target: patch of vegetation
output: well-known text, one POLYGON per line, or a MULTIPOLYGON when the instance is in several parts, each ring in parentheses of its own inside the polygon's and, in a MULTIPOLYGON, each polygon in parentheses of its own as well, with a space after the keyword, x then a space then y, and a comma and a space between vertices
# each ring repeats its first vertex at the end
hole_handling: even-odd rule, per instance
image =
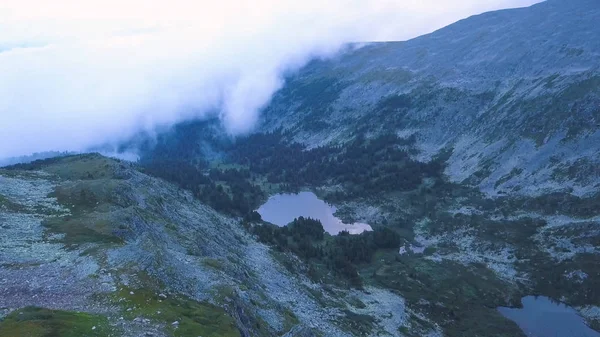
POLYGON ((222 261, 218 259, 210 258, 206 258, 202 260, 202 262, 204 265, 217 270, 222 270, 223 268, 223 261, 222 261))
MULTIPOLYGON (((600 259, 597 254, 589 253, 578 254, 569 259, 558 262, 549 257, 546 253, 539 253, 531 259, 528 263, 534 263, 535 267, 531 272, 531 279, 534 283, 534 294, 546 296, 554 299, 563 301, 572 306, 597 305, 600 301, 600 267, 599 263, 600 259), (580 271, 588 275, 582 279, 573 279, 568 276, 572 271, 580 271)), ((533 268, 526 266, 521 266, 530 270, 533 268)))
POLYGON ((348 297, 347 302, 354 307, 361 309, 367 308, 366 307, 365 303, 360 300, 359 298, 353 296, 349 298, 348 297))
POLYGON ((1 194, 0 195, 0 210, 4 209, 8 211, 17 213, 25 210, 25 206, 19 204, 12 201, 6 197, 1 194))
POLYGON ((329 106, 336 100, 337 100, 343 88, 343 85, 337 82, 335 78, 322 78, 315 80, 308 81, 296 80, 290 78, 286 86, 283 87, 274 99, 275 101, 284 96, 286 101, 291 100, 298 100, 300 103, 299 110, 309 110, 307 111, 329 106))
POLYGON ((548 77, 543 80, 544 84, 544 88, 549 89, 553 88, 555 84, 554 81, 560 77, 560 74, 554 74, 548 77))
POLYGON ((346 187, 344 191, 336 192, 331 198, 341 199, 394 191, 406 191, 416 189, 424 178, 442 176, 445 159, 424 163, 411 159, 407 148, 416 142, 414 138, 403 139, 391 134, 371 139, 358 135, 354 141, 342 147, 320 147, 307 150, 299 143, 285 143, 283 133, 277 132, 266 134, 254 134, 242 140, 229 151, 231 160, 246 166, 253 172, 267 177, 268 182, 287 185, 286 190, 298 190, 303 186, 318 186, 326 184, 341 184, 346 187))
POLYGON ((515 168, 511 170, 511 172, 506 175, 502 177, 495 183, 494 188, 496 189, 501 185, 507 182, 513 178, 521 174, 524 171, 520 168, 515 168))
POLYGON ((557 192, 530 198, 520 197, 502 198, 500 206, 508 212, 518 209, 526 210, 536 212, 547 215, 561 214, 575 217, 588 218, 597 215, 597 210, 600 209, 600 193, 591 196, 581 197, 569 193, 561 192, 557 192))
POLYGON ((266 196, 260 187, 250 182, 247 170, 230 168, 226 169, 213 168, 206 173, 207 167, 205 163, 201 168, 184 162, 155 161, 144 163, 144 172, 178 184, 182 188, 190 190, 197 199, 219 211, 229 214, 243 216, 255 209, 265 200, 266 196))
POLYGON ((70 247, 74 247, 86 243, 122 244, 123 240, 120 236, 116 235, 113 229, 113 223, 108 220, 91 217, 79 217, 66 216, 62 217, 47 218, 41 224, 47 228, 50 233, 61 234, 65 234, 59 241, 70 247))
POLYGON ((74 214, 82 214, 99 211, 105 212, 110 211, 112 207, 124 208, 136 205, 136 201, 131 199, 126 192, 131 190, 130 186, 121 180, 115 179, 96 179, 92 180, 69 182, 58 185, 50 196, 55 197, 60 205, 68 209, 74 214))
POLYGON ((399 331, 407 337, 418 337, 423 336, 428 334, 436 329, 435 325, 428 321, 423 319, 415 314, 410 314, 409 323, 410 321, 410 326, 403 326, 399 328, 399 331))
POLYGON ((369 336, 372 332, 375 327, 377 320, 373 316, 362 314, 358 314, 353 312, 349 310, 344 310, 344 316, 338 319, 338 323, 342 329, 343 329, 355 336, 369 336))
POLYGON ((27 307, 14 311, 0 322, 0 336, 7 337, 79 337, 83 336, 100 337, 111 336, 112 332, 106 317, 84 313, 54 310, 35 307, 27 307))
POLYGON ((521 296, 518 288, 499 279, 487 268, 475 266, 468 266, 448 261, 436 262, 409 255, 390 254, 378 255, 376 262, 360 270, 367 282, 397 291, 414 307, 442 326, 446 335, 451 337, 484 336, 490 335, 511 337, 524 335, 518 326, 498 313, 495 307, 519 302, 521 296))
MULTIPOLYGON (((443 173, 450 152, 444 152, 428 164, 414 161, 416 137, 400 138, 393 134, 368 138, 365 126, 365 133, 357 132, 353 140, 342 146, 334 145, 309 149, 292 141, 293 131, 279 131, 240 138, 234 143, 221 143, 221 162, 227 165, 210 165, 195 160, 188 163, 191 173, 175 178, 182 187, 191 189, 208 186, 209 194, 195 193, 196 197, 215 207, 215 200, 230 199, 221 203, 226 212, 243 216, 243 223, 248 230, 273 248, 273 255, 291 271, 305 273, 315 281, 337 285, 361 287, 365 284, 391 289, 406 299, 409 306, 441 326, 447 336, 523 336, 520 328, 497 312, 496 307, 518 305, 522 296, 537 292, 548 297, 573 293, 573 303, 583 303, 586 296, 598 302, 595 290, 600 288, 590 280, 576 291, 577 283, 562 276, 568 271, 580 270, 590 275, 589 279, 598 279, 598 271, 592 266, 598 255, 581 256, 556 264, 551 257, 540 252, 540 247, 533 238, 545 223, 536 219, 511 217, 526 212, 548 215, 563 214, 575 217, 591 217, 600 206, 600 196, 577 197, 563 192, 534 198, 507 196, 488 199, 472 186, 447 182, 443 173), (285 228, 262 223, 261 217, 248 206, 237 207, 250 195, 260 202, 259 194, 247 193, 248 186, 234 204, 231 184, 238 181, 256 185, 260 189, 267 185, 271 194, 283 191, 293 192, 308 188, 322 191, 320 196, 329 202, 358 201, 377 206, 384 215, 373 225, 375 232, 355 235, 328 236, 316 220, 300 218, 285 228), (432 235, 443 236, 463 229, 474 237, 478 249, 494 251, 508 248, 515 259, 522 261, 518 268, 532 277, 533 284, 510 283, 502 280, 483 263, 465 264, 445 260, 433 261, 421 254, 398 255, 397 248, 404 243, 414 243, 413 225, 428 219, 423 230, 432 235), (389 231, 382 237, 391 238, 390 243, 378 241, 378 231, 389 231), (462 207, 469 208, 468 214, 449 212, 462 207)), ((419 92, 419 97, 393 97, 378 108, 379 112, 392 109, 389 126, 404 122, 400 111, 417 108, 429 94, 432 99, 461 100, 465 93, 451 90, 439 91, 429 93, 419 92)), ((456 243, 444 240, 426 249, 425 255, 435 258, 449 254, 470 254, 456 243)), ((483 163, 481 170, 465 183, 476 184, 491 173, 490 163, 483 163)), ((575 233, 564 233, 575 244, 597 245, 599 243, 575 233)), ((491 93, 482 93, 473 106, 490 103, 496 97, 491 93)), ((411 331, 426 331, 432 327, 415 319, 411 323, 411 331)), ((517 169, 500 178, 496 187, 522 172, 517 169)), ((499 104, 509 104, 514 95, 514 90, 499 98, 499 104)), ((314 292, 315 299, 325 306, 332 306, 320 292, 314 292)), ((165 170, 172 170, 177 162, 165 161, 165 170)), ((354 211, 339 209, 348 218, 352 218, 354 211)), ((184 156, 195 151, 190 147, 180 153, 184 156)))
POLYGON ((596 163, 586 158, 580 158, 572 162, 562 162, 558 159, 552 173, 552 179, 558 182, 562 182, 571 180, 583 184, 596 180, 600 177, 600 169, 596 163))
POLYGON ((600 331, 600 319, 595 319, 597 320, 588 320, 589 327, 592 329, 596 331, 600 331))
POLYGON ((238 216, 245 216, 266 200, 266 192, 298 192, 302 187, 335 184, 343 185, 345 189, 327 194, 327 199, 332 202, 391 192, 416 190, 426 178, 433 178, 437 183, 443 175, 447 153, 426 164, 411 159, 411 150, 416 140, 415 136, 405 139, 389 134, 370 139, 362 135, 343 147, 331 146, 306 149, 302 144, 285 141, 286 133, 280 131, 263 134, 255 134, 238 139, 234 142, 221 141, 213 144, 222 154, 220 161, 222 165, 212 166, 196 152, 191 129, 185 128, 184 132, 173 139, 161 143, 144 155, 142 161, 143 171, 175 183, 193 193, 196 198, 222 212, 238 216), (165 145, 174 142, 174 149, 165 145))
POLYGON ((546 222, 542 220, 529 218, 523 218, 515 220, 492 220, 481 214, 463 214, 461 213, 453 214, 441 211, 435 214, 436 221, 431 223, 427 228, 428 232, 433 235, 443 235, 454 231, 458 229, 469 230, 470 235, 476 236, 479 241, 487 244, 489 249, 496 247, 499 248, 507 246, 514 247, 517 258, 525 258, 537 250, 537 244, 533 241, 532 236, 536 234, 539 229, 546 225, 546 222))
POLYGON ((284 331, 288 331, 298 324, 300 323, 300 322, 295 314, 290 310, 286 308, 283 310, 284 322, 284 331))
POLYGON ((488 164, 483 164, 478 170, 473 173, 473 174, 463 181, 463 185, 464 184, 475 186, 481 183, 483 180, 491 175, 492 171, 488 164))
POLYGON ((379 102, 376 109, 388 113, 396 113, 400 110, 406 109, 407 110, 411 108, 412 104, 412 99, 410 95, 404 94, 396 95, 388 97, 384 99, 379 102))
POLYGON ((119 179, 102 179, 79 180, 75 182, 66 182, 59 185, 50 196, 55 197, 60 205, 70 210, 71 214, 46 218, 42 223, 47 229, 48 233, 65 234, 59 241, 71 247, 86 243, 121 244, 130 233, 130 229, 126 225, 129 219, 121 216, 124 211, 136 203, 124 193, 129 186, 119 179))
POLYGON ((61 162, 65 157, 50 157, 52 158, 41 159, 35 160, 31 162, 27 163, 23 163, 15 164, 3 167, 3 169, 10 170, 18 170, 27 171, 36 170, 40 170, 45 167, 53 164, 61 162))
POLYGON ((141 157, 137 169, 144 173, 152 175, 176 184, 181 188, 191 191, 195 198, 223 213, 236 216, 243 216, 258 207, 267 197, 261 188, 259 183, 253 180, 257 176, 247 177, 248 171, 243 166, 223 160, 223 152, 233 144, 231 139, 227 137, 223 138, 219 137, 215 120, 205 120, 207 121, 182 123, 174 127, 173 131, 159 136, 156 140, 148 140, 141 144, 141 157))
MULTIPOLYGON (((275 334, 270 327, 256 312, 255 307, 260 307, 261 305, 257 302, 251 299, 250 302, 253 307, 249 307, 244 301, 240 300, 237 290, 234 287, 226 285, 221 285, 212 289, 212 297, 214 301, 225 308, 229 313, 236 313, 238 319, 242 321, 245 328, 249 329, 249 334, 253 336, 271 336, 275 334)), ((287 309, 282 307, 278 309, 284 316, 284 320, 293 321, 293 312, 286 313, 287 309)), ((258 294, 264 297, 264 294, 260 293, 258 294)), ((284 321, 284 331, 286 327, 284 321)))
POLYGON ((74 155, 55 157, 38 160, 28 163, 17 164, 5 167, 8 170, 20 170, 24 171, 39 170, 43 170, 56 175, 63 179, 76 180, 83 180, 105 178, 123 178, 118 175, 117 167, 125 168, 124 164, 96 153, 90 153, 92 154, 74 155))
POLYGON ((371 232, 367 231, 357 235, 352 235, 344 231, 335 236, 326 235, 321 222, 310 218, 299 217, 289 224, 283 227, 267 224, 257 225, 251 228, 252 233, 256 235, 261 242, 271 245, 280 252, 291 252, 311 264, 308 275, 317 281, 320 277, 319 269, 323 266, 345 278, 351 286, 362 287, 362 281, 358 272, 357 265, 371 262, 376 251, 383 249, 396 249, 400 244, 400 236, 392 230, 386 227, 380 227, 371 232))
POLYGON ((115 300, 122 305, 124 317, 131 319, 141 316, 155 321, 164 323, 168 331, 175 337, 201 336, 208 337, 236 337, 241 335, 235 324, 235 320, 222 308, 206 302, 199 302, 180 296, 162 297, 150 290, 121 288, 117 293, 115 300))
MULTIPOLYGON (((538 147, 543 145, 550 135, 555 135, 557 131, 567 129, 567 135, 563 141, 569 141, 574 139, 579 135, 595 128, 594 124, 589 121, 600 120, 600 111, 589 107, 597 107, 600 102, 598 95, 598 88, 600 84, 600 76, 594 75, 582 80, 567 83, 563 82, 560 90, 554 90, 544 95, 540 95, 532 99, 522 98, 508 108, 507 114, 513 117, 504 121, 506 128, 514 129, 515 124, 521 126, 521 136, 532 139, 538 147)), ((550 86, 559 87, 552 83, 557 80, 552 78, 550 86)))

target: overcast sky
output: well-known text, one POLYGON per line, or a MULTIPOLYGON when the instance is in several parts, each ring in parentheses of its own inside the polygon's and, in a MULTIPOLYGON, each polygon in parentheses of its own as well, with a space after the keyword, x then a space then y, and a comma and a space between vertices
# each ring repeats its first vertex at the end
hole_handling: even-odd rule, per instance
POLYGON ((299 68, 312 58, 331 56, 343 43, 359 41, 404 40, 426 33, 468 16, 490 10, 531 5, 540 0, 310 0, 296 1, 274 0, 221 0, 215 1, 181 0, 0 0, 0 158, 51 150, 80 151, 97 144, 125 139, 136 132, 218 112, 232 135, 250 131, 260 111, 283 84, 282 74, 299 68))

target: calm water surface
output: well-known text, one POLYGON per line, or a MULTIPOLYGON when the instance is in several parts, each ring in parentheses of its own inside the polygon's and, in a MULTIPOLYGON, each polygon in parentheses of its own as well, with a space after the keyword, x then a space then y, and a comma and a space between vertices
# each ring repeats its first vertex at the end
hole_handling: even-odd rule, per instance
POLYGON ((498 308, 501 314, 518 324, 528 337, 600 337, 600 333, 593 330, 586 325, 584 320, 579 316, 575 310, 561 303, 552 302, 548 297, 541 297, 527 296, 522 299, 523 308, 519 309, 502 307, 498 308))
POLYGON ((336 209, 332 206, 321 200, 312 192, 303 192, 296 194, 280 194, 272 196, 267 202, 257 210, 265 221, 281 226, 285 226, 300 216, 313 218, 321 221, 325 230, 329 233, 333 235, 337 234, 345 229, 352 234, 359 234, 366 230, 369 231, 373 229, 367 224, 361 223, 349 224, 345 224, 333 215, 336 209))

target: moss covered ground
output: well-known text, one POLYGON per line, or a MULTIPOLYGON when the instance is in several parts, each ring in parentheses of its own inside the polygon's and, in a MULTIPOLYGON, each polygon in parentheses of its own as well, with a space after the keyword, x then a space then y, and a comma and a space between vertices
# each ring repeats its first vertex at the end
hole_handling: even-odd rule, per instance
POLYGON ((103 316, 77 312, 53 310, 35 307, 27 307, 14 311, 0 322, 0 336, 5 337, 79 337, 83 336, 96 337, 104 337, 113 336, 113 332, 108 323, 108 319, 103 316))

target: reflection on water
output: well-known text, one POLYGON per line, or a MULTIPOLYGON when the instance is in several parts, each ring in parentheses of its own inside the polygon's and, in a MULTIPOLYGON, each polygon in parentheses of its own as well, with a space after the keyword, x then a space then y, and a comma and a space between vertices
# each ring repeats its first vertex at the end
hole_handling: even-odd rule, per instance
POLYGON ((291 222, 296 218, 302 216, 317 219, 321 221, 326 232, 334 235, 344 230, 346 230, 352 234, 359 234, 366 230, 369 231, 373 229, 367 224, 361 223, 349 224, 345 224, 339 219, 334 216, 335 208, 321 200, 312 192, 302 192, 297 194, 280 194, 273 196, 263 205, 258 210, 263 220, 280 226, 284 226, 291 222))
POLYGON ((575 310, 563 304, 551 301, 548 297, 541 297, 527 296, 522 299, 523 308, 519 309, 502 307, 498 308, 501 314, 518 324, 528 337, 600 337, 600 333, 589 328, 575 310))

